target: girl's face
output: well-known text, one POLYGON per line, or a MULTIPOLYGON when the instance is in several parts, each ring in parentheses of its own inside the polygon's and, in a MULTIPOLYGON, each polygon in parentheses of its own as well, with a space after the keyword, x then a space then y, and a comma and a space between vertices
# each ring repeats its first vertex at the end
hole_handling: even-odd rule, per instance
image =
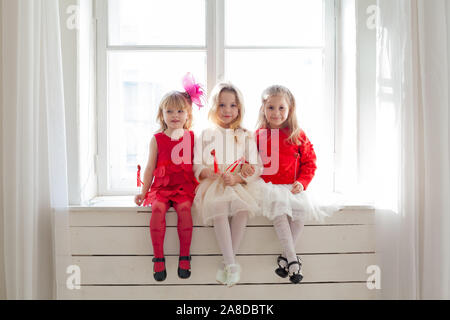
POLYGON ((268 98, 264 106, 264 113, 267 120, 271 129, 280 129, 284 127, 289 114, 289 106, 284 96, 273 96, 268 98))
POLYGON ((239 114, 239 110, 236 99, 236 95, 232 92, 224 91, 220 93, 219 97, 217 113, 221 126, 225 128, 229 128, 231 124, 236 120, 239 114))
POLYGON ((183 129, 188 117, 188 115, 187 111, 182 108, 178 107, 171 106, 167 107, 163 110, 163 118, 165 123, 170 130, 183 129))

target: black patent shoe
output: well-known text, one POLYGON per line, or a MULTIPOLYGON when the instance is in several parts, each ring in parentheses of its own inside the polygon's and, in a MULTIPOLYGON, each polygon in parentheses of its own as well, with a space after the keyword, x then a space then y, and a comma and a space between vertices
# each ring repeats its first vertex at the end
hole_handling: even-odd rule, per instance
MULTIPOLYGON (((164 271, 155 272, 155 270, 153 274, 155 280, 158 281, 163 281, 166 279, 167 275, 166 269, 162 270, 164 271)), ((153 257, 152 262, 164 262, 165 264, 165 258, 154 258, 153 257)))
MULTIPOLYGON (((179 278, 184 279, 186 279, 190 277, 191 273, 190 269, 183 269, 179 267, 178 268, 178 274, 179 278)), ((180 256, 179 258, 179 262, 180 261, 186 260, 189 261, 191 260, 191 256, 180 256)))
POLYGON ((299 265, 299 269, 298 272, 294 272, 293 274, 289 274, 289 279, 292 283, 297 284, 301 282, 303 278, 302 271, 301 272, 302 265, 301 261, 297 256, 297 261, 290 262, 287 267, 288 268, 288 270, 291 265, 297 264, 299 265))
POLYGON ((278 267, 275 271, 275 272, 278 276, 282 278, 286 278, 288 275, 288 269, 280 264, 281 261, 285 261, 287 265, 288 260, 280 255, 279 257, 278 255, 277 261, 278 267))

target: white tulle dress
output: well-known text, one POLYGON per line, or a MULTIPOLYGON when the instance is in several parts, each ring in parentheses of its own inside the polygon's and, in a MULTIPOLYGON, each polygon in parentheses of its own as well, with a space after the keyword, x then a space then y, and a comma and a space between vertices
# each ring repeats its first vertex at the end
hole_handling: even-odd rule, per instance
MULTIPOLYGON (((256 193, 261 189, 257 185, 261 186, 264 182, 260 177, 263 167, 258 152, 255 138, 251 132, 241 129, 232 130, 223 128, 215 125, 214 127, 204 130, 200 136, 196 139, 194 147, 194 172, 195 176, 200 183, 197 189, 192 208, 192 213, 201 217, 205 225, 212 225, 213 219, 219 216, 226 216, 230 217, 241 211, 247 211, 250 218, 261 214, 260 206, 257 199, 260 199, 256 193), (219 171, 223 173, 230 170, 239 159, 244 159, 255 167, 255 174, 251 177, 244 179, 246 183, 233 186, 225 186, 223 179, 219 178, 215 180, 209 179, 200 180, 199 177, 203 169, 208 168, 214 169, 214 157, 211 152, 214 150, 217 161, 219 171)), ((239 164, 232 174, 240 175, 241 166, 239 164)))

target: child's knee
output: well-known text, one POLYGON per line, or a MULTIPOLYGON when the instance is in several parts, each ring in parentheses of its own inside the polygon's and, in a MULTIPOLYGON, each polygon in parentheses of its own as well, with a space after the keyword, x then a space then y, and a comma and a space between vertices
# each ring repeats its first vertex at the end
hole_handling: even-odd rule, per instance
POLYGON ((233 217, 233 218, 238 219, 247 219, 249 215, 249 212, 247 211, 240 211, 236 213, 233 217))
POLYGON ((175 206, 175 210, 177 213, 179 221, 180 220, 192 220, 191 211, 191 206, 192 206, 190 202, 186 203, 183 203, 175 206))
POLYGON ((165 227, 165 221, 166 209, 162 206, 156 206, 152 208, 150 223, 150 227, 152 230, 157 229, 163 227, 165 227))
POLYGON ((191 211, 192 203, 190 202, 184 202, 180 204, 174 204, 174 208, 177 213, 189 213, 190 215, 191 211))

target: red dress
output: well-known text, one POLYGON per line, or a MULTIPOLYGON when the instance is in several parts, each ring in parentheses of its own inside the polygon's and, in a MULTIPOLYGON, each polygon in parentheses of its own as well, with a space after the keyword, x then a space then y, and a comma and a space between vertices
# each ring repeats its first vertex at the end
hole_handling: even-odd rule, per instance
POLYGON ((158 153, 157 158, 157 164, 153 174, 154 178, 151 188, 147 194, 142 206, 148 206, 152 204, 156 201, 182 203, 188 201, 192 202, 195 196, 195 190, 198 184, 193 172, 193 157, 194 135, 193 131, 185 131, 184 136, 178 140, 174 140, 164 133, 158 133, 154 135, 156 140, 158 153))

